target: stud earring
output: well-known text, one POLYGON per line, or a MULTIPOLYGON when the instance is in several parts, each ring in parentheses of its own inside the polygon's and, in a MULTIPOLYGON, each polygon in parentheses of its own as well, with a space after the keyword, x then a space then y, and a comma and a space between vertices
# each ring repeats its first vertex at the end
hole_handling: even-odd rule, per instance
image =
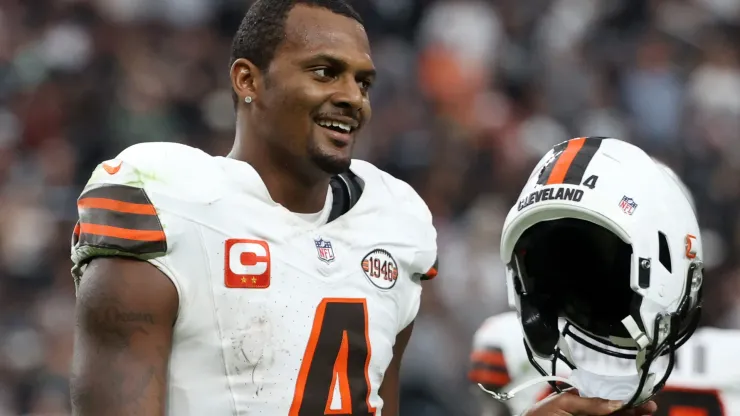
POLYGON ((250 104, 253 100, 251 96, 248 96, 244 98, 245 103, 250 104))

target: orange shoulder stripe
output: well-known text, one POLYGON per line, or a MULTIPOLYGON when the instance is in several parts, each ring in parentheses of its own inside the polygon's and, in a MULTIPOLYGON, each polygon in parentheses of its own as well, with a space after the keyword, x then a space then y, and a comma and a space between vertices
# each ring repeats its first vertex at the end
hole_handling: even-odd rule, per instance
POLYGON ((136 230, 103 225, 84 223, 80 223, 80 232, 83 234, 87 234, 110 237, 129 240, 148 241, 154 242, 157 241, 165 241, 166 239, 164 231, 154 231, 136 230))
POLYGON ((78 208, 97 209, 101 209, 126 213, 146 215, 156 215, 157 213, 155 207, 150 204, 143 204, 124 202, 112 199, 104 198, 89 197, 78 200, 78 208))

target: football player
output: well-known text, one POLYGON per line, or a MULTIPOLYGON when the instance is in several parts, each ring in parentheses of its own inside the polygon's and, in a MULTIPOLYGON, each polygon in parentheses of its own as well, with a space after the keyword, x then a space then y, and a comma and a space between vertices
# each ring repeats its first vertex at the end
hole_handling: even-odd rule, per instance
POLYGON ((361 19, 344 0, 257 0, 248 11, 234 39, 230 75, 236 106, 236 140, 228 157, 213 157, 184 145, 164 143, 136 144, 96 168, 78 201, 79 219, 72 241, 73 272, 77 285, 77 319, 71 387, 75 415, 304 415, 345 414, 394 416, 398 414, 399 365, 419 307, 421 282, 436 276, 436 234, 428 208, 411 187, 365 162, 351 159, 352 149, 363 126, 371 119, 369 93, 375 74, 368 41, 361 19))
MULTIPOLYGON (((550 388, 532 387, 538 381, 561 381, 578 388, 582 396, 599 397, 622 402, 624 409, 646 402, 663 387, 664 379, 674 370, 673 382, 690 362, 691 346, 677 349, 690 338, 698 321, 702 283, 701 240, 692 202, 674 176, 636 147, 611 138, 579 138, 559 144, 541 160, 529 178, 518 203, 511 209, 503 231, 501 254, 506 264, 511 303, 518 310, 490 318, 475 334, 470 379, 497 393, 493 396, 505 401, 512 414, 520 414, 548 393, 550 388), (534 371, 549 377, 536 379, 534 371)), ((545 415, 560 394, 528 411, 527 415, 545 415)), ((664 401, 657 414, 675 411, 674 405, 664 401)), ((650 404, 632 412, 653 410, 650 404)), ((688 345, 701 343, 701 334, 688 345)))
MULTIPOLYGON (((705 327, 697 329, 694 334, 677 352, 673 369, 665 387, 654 397, 659 409, 654 415, 663 416, 681 415, 726 416, 740 416, 740 365, 736 365, 733 352, 740 343, 740 331, 735 330, 705 327)), ((512 311, 491 317, 479 328, 474 337, 469 378, 475 384, 481 383, 487 390, 506 391, 536 378, 540 375, 529 362, 522 340, 521 327, 516 313, 512 311)), ((554 392, 548 384, 519 391, 511 400, 501 403, 480 390, 482 415, 519 415, 535 403, 554 392)), ((569 339, 573 361, 596 371, 615 374, 634 373, 634 363, 630 360, 607 355, 587 348, 569 339)), ((572 372, 563 362, 558 362, 556 375, 567 378, 572 372)), ((535 358, 542 367, 549 365, 547 361, 535 358)), ((662 357, 661 368, 665 365, 666 357, 662 357)))

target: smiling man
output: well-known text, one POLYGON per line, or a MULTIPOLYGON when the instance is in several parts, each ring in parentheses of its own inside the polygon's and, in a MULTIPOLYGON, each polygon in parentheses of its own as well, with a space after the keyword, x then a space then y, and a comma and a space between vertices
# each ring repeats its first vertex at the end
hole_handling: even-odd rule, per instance
POLYGON ((367 36, 358 15, 343 0, 259 0, 249 9, 234 40, 230 76, 236 102, 237 120, 235 145, 228 157, 213 157, 190 147, 167 143, 137 144, 97 167, 78 201, 79 222, 74 232, 72 254, 77 291, 77 321, 71 390, 75 415, 231 415, 238 414, 297 415, 343 414, 397 416, 400 363, 420 303, 421 281, 436 276, 436 235, 428 208, 408 185, 366 163, 350 159, 358 133, 371 117, 368 94, 375 75, 367 36))

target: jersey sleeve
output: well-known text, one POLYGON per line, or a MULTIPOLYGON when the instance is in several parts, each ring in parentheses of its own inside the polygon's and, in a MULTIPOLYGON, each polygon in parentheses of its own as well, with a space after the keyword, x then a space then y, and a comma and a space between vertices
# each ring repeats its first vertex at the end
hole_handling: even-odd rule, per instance
POLYGON ((412 295, 402 316, 402 326, 404 327, 413 322, 419 311, 421 298, 422 282, 434 279, 438 273, 439 264, 437 242, 437 233, 433 223, 432 214, 424 201, 409 185, 404 184, 407 188, 406 202, 411 217, 415 219, 416 229, 411 235, 415 238, 416 253, 412 265, 412 270, 410 282, 412 295))
POLYGON ((438 274, 439 260, 438 256, 435 256, 435 259, 433 264, 428 268, 426 272, 419 275, 419 279, 423 281, 426 280, 430 280, 434 279, 437 275, 438 274))
POLYGON ((525 360, 521 332, 518 326, 518 318, 514 312, 508 312, 487 319, 475 333, 470 357, 468 377, 471 382, 481 384, 489 390, 498 391, 510 384, 517 376, 518 364, 525 360))
POLYGON ((135 186, 105 183, 98 183, 86 188, 77 201, 79 220, 74 231, 72 257, 75 264, 81 264, 91 258, 99 256, 128 256, 144 260, 161 256, 167 252, 167 242, 163 227, 156 210, 147 195, 145 190, 135 186))
POLYGON ((96 257, 122 256, 147 261, 153 264, 172 280, 176 287, 180 290, 173 268, 168 265, 167 257, 172 245, 168 236, 168 232, 176 231, 177 226, 171 221, 165 221, 158 208, 152 201, 148 192, 148 182, 156 179, 156 175, 147 169, 143 170, 136 167, 136 151, 127 150, 115 159, 104 162, 96 167, 77 201, 78 221, 73 232, 71 245, 72 273, 77 286, 87 264, 96 257))

